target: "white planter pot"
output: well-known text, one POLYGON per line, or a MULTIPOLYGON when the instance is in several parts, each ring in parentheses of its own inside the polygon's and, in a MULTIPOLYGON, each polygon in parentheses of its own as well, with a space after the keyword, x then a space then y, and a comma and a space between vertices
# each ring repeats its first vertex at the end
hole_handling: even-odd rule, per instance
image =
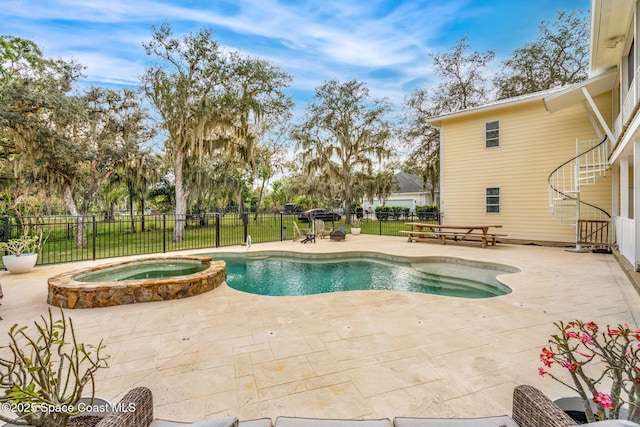
POLYGON ((3 256, 3 263, 5 267, 10 273, 14 274, 25 273, 31 271, 34 267, 37 261, 38 253, 27 253, 19 256, 13 255, 7 255, 3 256))
POLYGON ((352 227, 351 230, 351 234, 354 235, 359 235, 361 232, 361 228, 352 227))

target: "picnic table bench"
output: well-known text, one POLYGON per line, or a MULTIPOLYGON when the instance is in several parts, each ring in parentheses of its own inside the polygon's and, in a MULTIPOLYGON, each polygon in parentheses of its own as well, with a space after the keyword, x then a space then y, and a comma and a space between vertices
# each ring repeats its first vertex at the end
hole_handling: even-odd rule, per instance
POLYGON ((411 230, 402 230, 398 232, 407 235, 409 242, 415 241, 429 237, 439 238, 442 244, 446 244, 447 239, 456 241, 471 240, 479 240, 483 248, 489 245, 495 246, 498 237, 506 236, 505 234, 489 233, 489 229, 494 228, 501 228, 501 225, 475 226, 460 226, 436 224, 410 222, 404 224, 414 228, 411 230))

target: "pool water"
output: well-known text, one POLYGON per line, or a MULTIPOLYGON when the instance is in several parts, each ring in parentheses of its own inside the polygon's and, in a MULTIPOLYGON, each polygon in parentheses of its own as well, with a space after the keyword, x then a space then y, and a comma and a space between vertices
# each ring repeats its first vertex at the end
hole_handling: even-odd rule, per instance
POLYGON ((180 260, 152 260, 154 261, 136 262, 102 270, 87 273, 76 276, 74 280, 85 282, 108 282, 129 280, 159 278, 158 279, 189 275, 206 270, 208 266, 198 261, 180 260))
POLYGON ((513 270, 504 271, 495 267, 487 268, 448 262, 437 262, 403 263, 360 258, 348 259, 318 260, 275 257, 250 258, 225 254, 206 254, 216 259, 220 259, 226 261, 227 285, 237 290, 255 294, 273 296, 290 296, 361 290, 388 290, 424 293, 465 298, 488 298, 510 293, 511 289, 497 280, 496 276, 513 270))

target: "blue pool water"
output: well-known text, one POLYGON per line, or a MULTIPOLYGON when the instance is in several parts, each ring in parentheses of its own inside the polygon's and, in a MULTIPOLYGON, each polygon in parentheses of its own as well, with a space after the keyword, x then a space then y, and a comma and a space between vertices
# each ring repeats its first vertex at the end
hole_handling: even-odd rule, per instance
POLYGON ((318 260, 280 257, 274 256, 254 258, 229 254, 206 254, 212 258, 224 260, 227 265, 227 284, 237 290, 255 294, 274 296, 290 296, 361 290, 387 290, 415 292, 466 298, 487 298, 511 293, 511 289, 497 280, 497 275, 518 270, 508 268, 500 269, 493 265, 489 268, 476 265, 465 265, 459 262, 428 262, 410 263, 390 262, 360 257, 351 259, 347 258, 318 260))

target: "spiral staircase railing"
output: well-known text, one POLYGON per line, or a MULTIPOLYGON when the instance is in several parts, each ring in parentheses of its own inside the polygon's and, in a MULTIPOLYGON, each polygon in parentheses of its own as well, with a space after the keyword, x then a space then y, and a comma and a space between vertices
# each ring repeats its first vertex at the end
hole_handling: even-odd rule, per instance
POLYGON ((611 215, 605 210, 593 204, 580 200, 581 188, 587 186, 594 185, 599 178, 605 176, 608 169, 609 147, 608 140, 605 136, 602 140, 576 140, 576 155, 556 168, 548 177, 549 193, 549 204, 553 217, 565 223, 576 227, 576 246, 579 250, 583 246, 602 247, 609 248, 611 240, 610 225, 611 215))

